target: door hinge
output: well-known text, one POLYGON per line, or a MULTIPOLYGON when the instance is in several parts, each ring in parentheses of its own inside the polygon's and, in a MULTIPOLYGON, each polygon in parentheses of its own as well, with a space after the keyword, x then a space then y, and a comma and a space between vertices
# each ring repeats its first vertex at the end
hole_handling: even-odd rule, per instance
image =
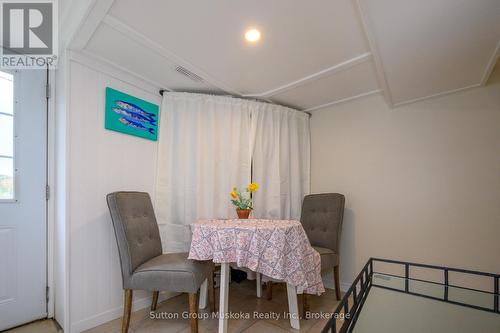
POLYGON ((49 301, 50 289, 51 288, 47 286, 46 289, 46 300, 47 304, 49 301))
POLYGON ((46 197, 46 200, 49 200, 50 198, 50 186, 48 185, 46 185, 45 193, 46 197))
POLYGON ((46 99, 50 99, 51 95, 51 91, 50 87, 51 88, 50 84, 46 84, 45 86, 46 90, 46 99))

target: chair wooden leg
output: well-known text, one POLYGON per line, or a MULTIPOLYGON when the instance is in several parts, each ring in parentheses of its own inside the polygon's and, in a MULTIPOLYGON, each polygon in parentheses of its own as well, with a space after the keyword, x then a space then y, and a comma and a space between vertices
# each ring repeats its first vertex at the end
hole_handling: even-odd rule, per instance
POLYGON ((271 300, 272 298, 272 285, 273 285, 272 281, 268 281, 266 284, 266 298, 267 300, 271 300))
POLYGON ((209 309, 211 312, 215 312, 215 297, 214 278, 214 272, 211 272, 208 277, 207 279, 208 287, 208 295, 209 309))
POLYGON ((198 319, 197 317, 198 313, 197 309, 198 305, 197 298, 197 294, 196 292, 194 293, 189 293, 189 309, 190 319, 191 333, 198 333, 198 319))
POLYGON ((129 326, 130 322, 131 311, 132 303, 133 291, 130 289, 124 289, 124 309, 122 323, 122 328, 121 332, 124 333, 128 333, 129 326))
POLYGON ((261 298, 262 296, 262 288, 261 277, 261 273, 257 272, 255 274, 256 280, 255 278, 256 284, 256 294, 257 298, 261 298))
POLYGON ((340 301, 341 297, 340 291, 340 287, 339 270, 339 266, 337 265, 338 266, 334 266, 334 275, 335 291, 337 300, 340 301))
POLYGON ((152 302, 151 307, 151 311, 156 311, 157 307, 158 299, 159 295, 159 291, 154 291, 153 294, 152 302))
POLYGON ((307 321, 308 317, 307 314, 310 310, 310 309, 308 301, 308 295, 304 293, 302 295, 303 308, 302 319, 306 319, 307 321))

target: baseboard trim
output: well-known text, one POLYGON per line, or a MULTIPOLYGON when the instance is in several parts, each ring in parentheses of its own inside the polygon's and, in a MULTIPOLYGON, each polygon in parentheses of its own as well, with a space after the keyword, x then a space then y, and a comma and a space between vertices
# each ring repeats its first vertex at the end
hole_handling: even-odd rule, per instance
MULTIPOLYGON (((79 321, 75 323, 71 324, 71 332, 67 333, 78 333, 95 327, 116 319, 121 317, 123 312, 123 305, 106 311, 88 318, 79 321)), ((152 297, 146 297, 133 301, 133 305, 132 311, 140 310, 148 307, 151 305, 152 297)), ((178 295, 180 293, 162 293, 159 298, 159 302, 160 302, 178 295)))
POLYGON ((348 290, 351 286, 351 284, 342 282, 340 283, 341 291, 343 292, 347 292, 348 290))
MULTIPOLYGON (((335 289, 334 284, 333 278, 333 274, 331 273, 323 275, 322 277, 323 283, 325 288, 331 289, 335 289)), ((351 285, 350 283, 342 282, 341 280, 340 284, 340 288, 342 292, 347 292, 351 285)))
MULTIPOLYGON (((346 292, 347 292, 351 285, 351 284, 341 282, 340 285, 340 290, 345 293, 346 292)), ((324 287, 328 289, 335 289, 333 283, 324 283, 324 287)))
MULTIPOLYGON (((322 276, 323 283, 325 288, 331 289, 335 289, 334 285, 334 281, 333 270, 331 271, 325 272, 322 276)), ((345 281, 340 281, 340 288, 343 293, 344 291, 344 293, 348 291, 351 285, 351 283, 343 282, 345 281)))

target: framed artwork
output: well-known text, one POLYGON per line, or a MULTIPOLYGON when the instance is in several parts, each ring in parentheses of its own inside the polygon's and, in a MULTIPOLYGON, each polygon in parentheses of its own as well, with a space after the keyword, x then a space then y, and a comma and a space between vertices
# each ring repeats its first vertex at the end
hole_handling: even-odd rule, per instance
POLYGON ((121 92, 106 86, 105 119, 105 128, 111 130, 155 141, 157 141, 159 107, 154 104, 121 92))

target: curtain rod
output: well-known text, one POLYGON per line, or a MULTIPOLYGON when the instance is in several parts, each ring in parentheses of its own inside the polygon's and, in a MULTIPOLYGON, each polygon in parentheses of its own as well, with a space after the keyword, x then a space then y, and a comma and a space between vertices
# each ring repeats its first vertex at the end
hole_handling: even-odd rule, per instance
MULTIPOLYGON (((221 95, 224 96, 234 98, 238 98, 243 99, 256 101, 266 103, 277 105, 279 105, 272 102, 265 101, 256 99, 243 98, 241 97, 230 95, 221 95)), ((163 96, 165 92, 172 92, 172 91, 165 89, 160 89, 159 92, 160 95, 163 96)), ((305 114, 309 115, 310 118, 313 115, 309 112, 300 110, 296 110, 296 111, 305 113, 305 114)), ((280 106, 282 106, 281 104, 280 106)))

